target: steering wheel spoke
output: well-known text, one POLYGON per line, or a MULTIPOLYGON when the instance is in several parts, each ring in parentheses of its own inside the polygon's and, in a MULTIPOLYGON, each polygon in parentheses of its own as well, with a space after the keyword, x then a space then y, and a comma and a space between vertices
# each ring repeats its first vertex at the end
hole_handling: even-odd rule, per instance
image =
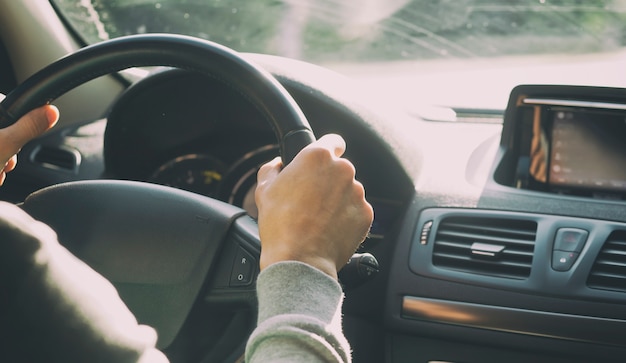
POLYGON ((43 189, 30 195, 21 207, 34 217, 49 225, 57 232, 59 240, 74 254, 112 282, 118 290, 122 298, 139 320, 159 329, 159 346, 167 346, 173 339, 189 313, 215 261, 219 261, 219 251, 232 224, 240 216, 246 214, 243 210, 217 200, 167 187, 138 182, 105 180, 67 183, 43 189))
POLYGON ((204 294, 204 300, 211 303, 223 303, 233 306, 242 305, 243 308, 256 308, 255 282, 259 272, 260 242, 257 223, 247 215, 242 215, 233 222, 223 244, 221 254, 217 259, 207 289, 204 294))

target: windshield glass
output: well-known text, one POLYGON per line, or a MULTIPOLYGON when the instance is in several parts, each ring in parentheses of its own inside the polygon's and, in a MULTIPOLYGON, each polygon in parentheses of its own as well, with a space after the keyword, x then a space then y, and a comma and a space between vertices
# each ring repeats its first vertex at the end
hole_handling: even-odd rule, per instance
MULTIPOLYGON (((254 52, 284 56, 312 62, 386 87, 403 80, 405 89, 416 83, 429 84, 430 88, 416 87, 413 94, 427 99, 438 93, 436 83, 448 85, 445 92, 450 99, 450 83, 474 84, 494 81, 494 87, 480 91, 488 92, 504 82, 506 88, 519 83, 557 83, 625 86, 626 0, 296 0, 55 0, 54 4, 84 40, 91 43, 128 34, 162 32, 186 34, 214 41, 243 52, 254 52)), ((471 91, 462 89, 466 98, 471 91)), ((435 103, 456 103, 440 100, 435 103)))

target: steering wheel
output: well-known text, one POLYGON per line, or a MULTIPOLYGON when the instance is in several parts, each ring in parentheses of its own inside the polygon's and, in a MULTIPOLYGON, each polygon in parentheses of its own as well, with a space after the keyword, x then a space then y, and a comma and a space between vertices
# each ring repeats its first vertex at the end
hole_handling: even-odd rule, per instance
MULTIPOLYGON (((201 299, 224 302, 232 306, 245 304, 251 308, 255 305, 254 284, 260 253, 260 241, 256 224, 243 210, 216 200, 172 188, 131 181, 98 180, 64 183, 39 190, 28 196, 21 206, 28 213, 52 227, 66 247, 113 283, 125 302, 141 322, 153 326, 159 334, 158 348, 168 347, 179 334, 195 303, 201 299)), ((290 162, 303 147, 315 140, 307 120, 291 96, 270 74, 244 59, 234 51, 215 43, 187 36, 153 34, 122 37, 89 46, 57 61, 32 76, 10 93, 0 104, 0 127, 8 126, 32 109, 47 103, 79 85, 106 74, 137 66, 168 66, 195 71, 223 82, 249 100, 269 122, 275 132, 284 166, 290 162)))

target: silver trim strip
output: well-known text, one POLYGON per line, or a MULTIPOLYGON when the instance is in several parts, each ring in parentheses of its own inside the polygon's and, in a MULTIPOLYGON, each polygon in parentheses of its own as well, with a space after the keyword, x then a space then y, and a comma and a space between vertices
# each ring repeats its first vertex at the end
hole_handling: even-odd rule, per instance
POLYGON ((626 104, 615 103, 605 102, 597 102, 577 100, 546 99, 538 98, 525 98, 521 101, 525 104, 536 105, 561 106, 590 108, 603 109, 622 110, 626 110, 626 104))
POLYGON ((626 320, 546 312, 460 302, 405 296, 402 303, 402 318, 412 319, 506 332, 592 343, 608 344, 622 347, 626 346, 626 340, 623 335, 626 330, 626 320))

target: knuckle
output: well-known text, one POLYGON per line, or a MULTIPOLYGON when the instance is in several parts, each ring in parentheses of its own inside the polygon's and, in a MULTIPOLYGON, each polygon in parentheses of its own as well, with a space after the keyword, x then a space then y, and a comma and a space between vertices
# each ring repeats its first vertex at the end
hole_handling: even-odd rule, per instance
POLYGON ((341 171, 352 178, 356 177, 356 169, 354 165, 348 160, 344 158, 340 158, 342 159, 338 159, 337 164, 341 171))
POLYGON ((319 162, 327 161, 331 160, 335 156, 331 153, 333 152, 327 148, 317 145, 312 144, 301 151, 302 157, 307 159, 319 162))
POLYGON ((365 189, 361 183, 355 180, 353 183, 353 188, 355 197, 361 199, 365 200, 365 189))

